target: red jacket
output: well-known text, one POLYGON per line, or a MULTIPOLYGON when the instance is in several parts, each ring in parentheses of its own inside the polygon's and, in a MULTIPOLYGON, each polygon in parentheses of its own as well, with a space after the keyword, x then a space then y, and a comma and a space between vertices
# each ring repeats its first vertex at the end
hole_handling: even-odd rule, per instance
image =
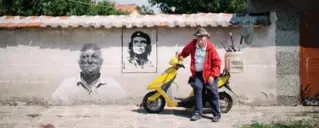
MULTIPOLYGON (((215 77, 219 77, 220 73, 221 64, 221 60, 217 52, 216 48, 213 43, 208 40, 207 39, 206 54, 206 55, 203 68, 203 78, 205 83, 207 84, 209 79, 209 76, 215 77)), ((185 46, 182 51, 179 55, 185 58, 190 55, 191 55, 191 61, 190 68, 192 75, 193 78, 195 74, 195 56, 194 58, 197 42, 197 41, 198 40, 194 39, 185 46)))

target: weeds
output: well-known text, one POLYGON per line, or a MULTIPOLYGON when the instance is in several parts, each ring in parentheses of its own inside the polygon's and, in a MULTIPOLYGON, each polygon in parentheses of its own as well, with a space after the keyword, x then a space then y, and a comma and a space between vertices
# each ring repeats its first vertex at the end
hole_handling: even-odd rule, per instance
POLYGON ((240 128, 319 128, 319 122, 314 120, 298 120, 294 121, 278 122, 276 122, 268 124, 257 122, 256 122, 252 124, 244 125, 240 128))

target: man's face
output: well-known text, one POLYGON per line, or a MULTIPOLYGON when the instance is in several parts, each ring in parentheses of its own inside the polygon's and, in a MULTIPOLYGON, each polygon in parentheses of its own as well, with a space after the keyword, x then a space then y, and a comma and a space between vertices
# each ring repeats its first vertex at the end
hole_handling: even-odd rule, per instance
POLYGON ((81 69, 83 73, 90 75, 93 75, 98 73, 100 69, 101 65, 103 61, 103 59, 101 57, 101 52, 91 49, 88 49, 88 50, 81 52, 79 63, 81 69))
POLYGON ((203 48, 206 46, 207 37, 205 36, 198 36, 197 38, 197 42, 200 47, 203 48))
POLYGON ((134 37, 132 41, 133 49, 134 53, 139 54, 141 54, 145 52, 146 46, 146 39, 142 37, 134 37))

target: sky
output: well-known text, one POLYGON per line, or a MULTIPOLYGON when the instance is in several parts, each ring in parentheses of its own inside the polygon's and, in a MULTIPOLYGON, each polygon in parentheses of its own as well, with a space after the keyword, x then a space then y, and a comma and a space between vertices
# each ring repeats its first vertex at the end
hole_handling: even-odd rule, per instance
MULTIPOLYGON (((109 0, 115 2, 118 4, 129 4, 144 5, 150 5, 148 2, 148 0, 109 0)), ((152 7, 151 10, 152 8, 155 13, 159 13, 160 11, 160 9, 156 7, 152 7)), ((103 1, 101 0, 96 0, 99 1, 103 1)))

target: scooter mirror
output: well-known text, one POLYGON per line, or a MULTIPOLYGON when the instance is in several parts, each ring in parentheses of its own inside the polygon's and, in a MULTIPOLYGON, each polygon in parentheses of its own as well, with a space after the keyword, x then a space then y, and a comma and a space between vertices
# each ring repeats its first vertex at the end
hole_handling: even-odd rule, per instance
POLYGON ((175 54, 176 58, 179 52, 178 46, 179 42, 177 42, 175 46, 175 54))

